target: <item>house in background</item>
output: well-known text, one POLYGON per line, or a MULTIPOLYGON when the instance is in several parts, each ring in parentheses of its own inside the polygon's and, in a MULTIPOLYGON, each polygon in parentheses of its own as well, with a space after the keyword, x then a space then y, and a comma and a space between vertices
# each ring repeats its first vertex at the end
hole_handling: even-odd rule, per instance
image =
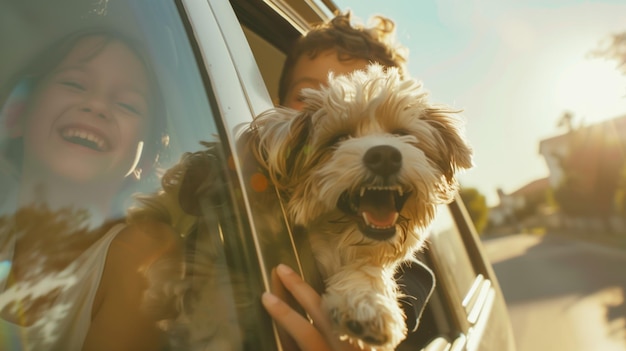
POLYGON ((559 205, 562 221, 567 229, 623 231, 623 210, 617 202, 617 195, 626 184, 625 164, 626 158, 626 114, 618 117, 591 125, 571 128, 567 133, 539 141, 539 152, 544 158, 549 170, 549 184, 554 194, 555 202, 559 205))
POLYGON ((547 177, 535 180, 508 194, 498 188, 499 204, 491 208, 489 214, 489 224, 485 234, 507 234, 520 232, 539 227, 550 230, 571 229, 601 231, 607 229, 611 231, 624 231, 626 227, 625 217, 626 213, 626 114, 597 124, 571 128, 565 133, 539 141, 539 153, 544 157, 549 173, 547 177), (621 208, 617 205, 620 191, 623 196, 621 208))
POLYGON ((546 226, 545 220, 546 216, 546 206, 549 189, 549 181, 547 177, 532 181, 507 195, 502 189, 497 189, 499 200, 499 204, 489 210, 489 232, 495 234, 507 234, 521 232, 529 228, 540 226, 546 226))
MULTIPOLYGON (((570 155, 570 150, 572 150, 575 142, 582 142, 586 144, 583 148, 583 153, 575 156, 582 162, 597 159, 602 156, 602 150, 596 149, 601 145, 613 145, 617 147, 613 150, 623 149, 626 145, 626 114, 616 118, 608 120, 595 124, 587 126, 582 126, 563 134, 545 139, 540 141, 539 146, 539 153, 543 156, 549 171, 549 183, 553 188, 557 187, 564 178, 565 174, 563 169, 562 160, 570 155), (603 144, 597 143, 599 140, 603 144)), ((584 176, 589 180, 583 183, 588 184, 596 173, 592 166, 588 164, 584 166, 585 171, 584 176)))

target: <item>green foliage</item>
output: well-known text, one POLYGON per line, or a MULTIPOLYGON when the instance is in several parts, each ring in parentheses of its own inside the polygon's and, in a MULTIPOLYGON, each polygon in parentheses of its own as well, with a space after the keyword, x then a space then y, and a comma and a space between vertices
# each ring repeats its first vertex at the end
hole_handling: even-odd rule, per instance
POLYGON ((487 224, 488 220, 489 209, 486 201, 486 197, 475 188, 464 188, 462 187, 459 192, 460 197, 461 197, 478 233, 482 234, 487 224))
POLYGON ((614 199, 614 205, 617 213, 623 216, 626 215, 626 163, 621 170, 619 179, 614 199))
POLYGON ((546 190, 545 197, 545 205, 546 205, 550 208, 557 208, 559 207, 557 202, 555 198, 554 189, 551 187, 550 187, 546 190))

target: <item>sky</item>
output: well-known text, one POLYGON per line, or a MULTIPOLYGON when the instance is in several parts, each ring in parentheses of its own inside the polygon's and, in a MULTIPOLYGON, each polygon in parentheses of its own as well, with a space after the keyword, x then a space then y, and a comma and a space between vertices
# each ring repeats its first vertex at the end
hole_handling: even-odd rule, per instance
POLYGON ((488 206, 498 205, 497 188, 509 193, 535 180, 549 175, 545 161, 539 153, 539 142, 543 139, 562 134, 565 130, 556 125, 565 110, 574 114, 574 124, 592 124, 626 114, 626 77, 617 70, 615 61, 591 57, 590 52, 604 45, 612 34, 626 31, 626 1, 538 0, 334 0, 341 9, 351 9, 355 21, 366 24, 373 14, 385 15, 395 21, 397 41, 409 49, 408 68, 410 75, 423 82, 424 88, 430 92, 431 101, 462 109, 466 125, 466 135, 474 150, 474 167, 459 176, 461 186, 477 188, 487 198, 488 206))

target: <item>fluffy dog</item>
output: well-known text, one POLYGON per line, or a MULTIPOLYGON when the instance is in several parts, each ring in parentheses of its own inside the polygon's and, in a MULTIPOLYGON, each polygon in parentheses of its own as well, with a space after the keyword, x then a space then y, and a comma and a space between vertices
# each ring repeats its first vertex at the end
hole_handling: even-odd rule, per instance
POLYGON ((207 350, 234 351, 255 349, 260 343, 255 339, 256 319, 246 317, 258 314, 258 299, 252 293, 247 275, 239 267, 243 266, 238 260, 246 257, 232 257, 233 246, 237 247, 237 219, 229 201, 229 180, 234 178, 226 164, 225 153, 219 143, 204 142, 205 150, 184 153, 178 163, 166 171, 162 178, 162 190, 154 194, 138 195, 139 204, 128 211, 129 222, 153 221, 165 223, 183 238, 183 261, 160 260, 151 265, 145 272, 148 288, 144 296, 144 310, 153 314, 163 309, 164 301, 174 301, 179 313, 157 323, 166 332, 169 339, 168 351, 203 351, 207 350), (221 230, 232 235, 220 235, 221 230))
POLYGON ((404 317, 398 302, 399 292, 393 277, 398 266, 422 247, 438 204, 451 202, 457 190, 456 171, 471 167, 472 152, 462 134, 462 124, 457 111, 430 103, 421 83, 412 79, 402 79, 396 69, 384 69, 378 65, 370 65, 366 71, 358 71, 348 76, 330 77, 328 86, 317 90, 305 90, 302 94, 307 106, 303 112, 278 107, 259 115, 252 123, 249 131, 257 158, 285 200, 291 223, 305 228, 325 284, 323 303, 336 327, 337 334, 362 346, 367 345, 380 350, 393 350, 406 336, 404 317))

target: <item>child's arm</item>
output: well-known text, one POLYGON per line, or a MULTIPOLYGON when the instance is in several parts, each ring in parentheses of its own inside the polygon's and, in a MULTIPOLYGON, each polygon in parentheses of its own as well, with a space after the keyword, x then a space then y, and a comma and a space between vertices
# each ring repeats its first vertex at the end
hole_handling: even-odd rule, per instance
POLYGON ((92 311, 92 323, 83 347, 83 351, 108 350, 129 350, 136 351, 161 349, 165 342, 164 333, 157 328, 157 321, 175 316, 173 296, 167 296, 167 285, 179 282, 182 257, 182 246, 176 233, 168 226, 161 223, 148 221, 133 224, 126 228, 115 238, 110 247, 101 282, 92 311))

